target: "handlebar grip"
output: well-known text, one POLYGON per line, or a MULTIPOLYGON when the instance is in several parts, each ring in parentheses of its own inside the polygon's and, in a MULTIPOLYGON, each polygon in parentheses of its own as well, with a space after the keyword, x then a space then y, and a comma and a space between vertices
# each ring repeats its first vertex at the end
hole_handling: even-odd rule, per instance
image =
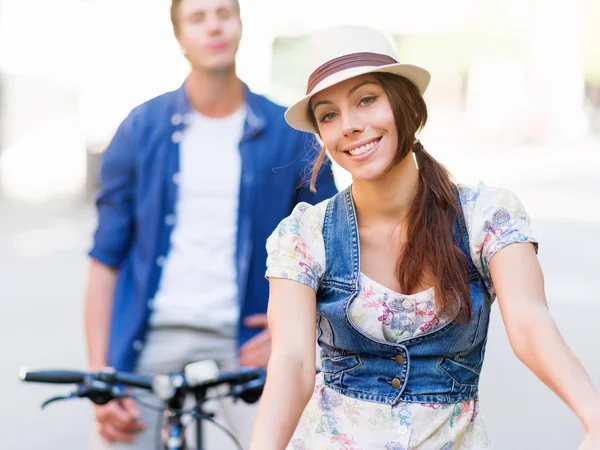
POLYGON ((34 371, 26 368, 22 368, 19 376, 22 381, 29 382, 49 383, 58 384, 75 384, 83 382, 86 374, 84 372, 63 370, 50 370, 34 371))
POLYGON ((266 369, 255 369, 243 368, 236 372, 227 372, 220 374, 218 380, 217 379, 218 384, 223 384, 227 383, 234 384, 241 384, 245 383, 261 378, 266 377, 266 369))
POLYGON ((114 379, 115 383, 133 387, 136 387, 149 390, 152 390, 154 377, 140 375, 129 373, 124 373, 116 372, 114 375, 114 379))

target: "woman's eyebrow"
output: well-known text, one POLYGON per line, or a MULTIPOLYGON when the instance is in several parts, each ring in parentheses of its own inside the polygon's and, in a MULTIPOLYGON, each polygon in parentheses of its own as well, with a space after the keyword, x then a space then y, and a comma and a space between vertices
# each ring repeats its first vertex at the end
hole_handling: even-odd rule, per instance
POLYGON ((356 90, 365 85, 370 84, 378 84, 374 81, 370 80, 364 80, 363 82, 359 83, 350 89, 347 94, 347 97, 350 97, 356 90))
MULTIPOLYGON (((347 96, 348 97, 349 97, 357 90, 361 87, 368 84, 375 84, 375 85, 379 84, 374 81, 368 80, 364 80, 353 87, 348 91, 347 96)), ((326 104, 330 104, 328 105, 334 104, 329 100, 322 100, 318 102, 312 107, 313 111, 314 112, 319 105, 326 104)))

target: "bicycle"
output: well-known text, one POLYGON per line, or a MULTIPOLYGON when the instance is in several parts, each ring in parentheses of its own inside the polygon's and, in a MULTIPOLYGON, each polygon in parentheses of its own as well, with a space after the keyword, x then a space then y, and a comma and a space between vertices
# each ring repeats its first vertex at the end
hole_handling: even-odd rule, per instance
POLYGON ((190 448, 186 444, 184 417, 188 415, 197 420, 196 436, 196 449, 203 450, 203 421, 210 421, 224 431, 235 443, 239 450, 243 449, 233 434, 213 420, 214 414, 203 410, 204 403, 211 399, 229 396, 250 403, 256 402, 262 393, 266 376, 265 369, 242 369, 236 372, 219 373, 217 365, 213 360, 207 360, 186 365, 183 372, 157 375, 152 377, 106 369, 96 372, 86 372, 66 370, 50 370, 32 371, 25 368, 21 368, 20 379, 25 382, 32 382, 58 384, 77 384, 76 390, 67 395, 52 397, 43 402, 42 409, 57 401, 79 398, 86 398, 98 405, 103 405, 112 400, 130 397, 135 399, 143 406, 153 408, 163 412, 164 416, 160 431, 160 442, 157 437, 157 446, 165 450, 186 450, 190 448), (127 393, 126 388, 138 388, 155 394, 163 403, 164 407, 155 407, 141 401, 140 396, 127 393), (230 390, 226 393, 212 397, 207 396, 207 390, 228 384, 230 390), (192 394, 196 404, 190 409, 183 409, 186 394, 192 394))

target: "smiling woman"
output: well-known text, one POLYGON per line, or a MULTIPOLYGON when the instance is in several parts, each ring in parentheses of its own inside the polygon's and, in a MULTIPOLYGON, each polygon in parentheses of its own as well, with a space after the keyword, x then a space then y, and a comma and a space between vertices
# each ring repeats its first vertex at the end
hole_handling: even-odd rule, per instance
MULTIPOLYGON (((333 160, 352 175, 354 185, 358 187, 367 183, 392 184, 399 176, 416 180, 420 177, 423 182, 417 184, 416 200, 406 213, 406 223, 410 228, 412 237, 401 250, 396 266, 401 292, 412 292, 422 281, 420 274, 426 274, 437 293, 436 300, 440 312, 453 317, 460 313, 462 319, 469 320, 471 312, 469 303, 457 300, 468 297, 468 279, 461 252, 453 243, 453 231, 447 224, 455 222, 458 213, 453 185, 446 169, 430 155, 414 137, 426 124, 427 110, 424 100, 414 84, 409 79, 388 73, 374 73, 351 78, 314 95, 306 108, 309 121, 317 131, 323 143, 322 155, 327 148, 333 160), (413 164, 412 156, 421 163, 413 164)), ((313 174, 313 181, 321 166, 317 162, 313 174)))
POLYGON ((575 411, 586 430, 584 450, 596 449, 600 435, 600 400, 584 370, 566 346, 548 312, 541 269, 536 256, 538 242, 531 232, 528 215, 517 197, 506 189, 455 184, 446 169, 425 150, 417 137, 428 118, 423 94, 430 80, 426 69, 400 63, 387 39, 376 30, 345 25, 316 33, 311 43, 311 71, 305 95, 285 112, 290 126, 317 134, 323 144, 320 159, 328 152, 333 160, 352 175, 352 184, 338 195, 316 205, 299 204, 291 215, 282 221, 267 241, 267 276, 270 280, 269 321, 273 351, 269 361, 267 381, 254 432, 251 450, 354 449, 422 450, 486 450, 492 447, 479 411, 478 388, 485 352, 492 304, 497 296, 511 344, 518 357, 575 411), (322 373, 314 378, 314 335, 321 349, 322 373), (557 351, 565 366, 556 367, 557 351))

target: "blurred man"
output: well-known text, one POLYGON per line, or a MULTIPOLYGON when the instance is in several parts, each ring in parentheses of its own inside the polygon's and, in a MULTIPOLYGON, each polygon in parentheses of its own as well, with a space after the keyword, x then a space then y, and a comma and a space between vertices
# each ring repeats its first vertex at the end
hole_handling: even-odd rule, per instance
MULTIPOLYGON (((242 31, 239 6, 236 0, 172 0, 171 15, 175 35, 192 68, 182 87, 153 99, 135 108, 120 126, 105 153, 101 171, 102 188, 97 200, 99 220, 92 249, 85 312, 90 370, 106 366, 148 374, 181 370, 186 363, 214 358, 223 369, 231 370, 238 365, 265 367, 270 353, 270 336, 266 324, 268 285, 264 278, 267 237, 300 200, 315 203, 336 193, 330 168, 321 173, 318 196, 297 187, 302 184, 310 138, 289 128, 283 118, 283 108, 252 92, 237 78, 234 61, 242 31)), ((137 405, 132 399, 95 407, 98 433, 96 448, 105 448, 154 449, 158 413, 137 405)), ((240 402, 222 406, 227 425, 244 445, 248 445, 255 409, 240 402)))

